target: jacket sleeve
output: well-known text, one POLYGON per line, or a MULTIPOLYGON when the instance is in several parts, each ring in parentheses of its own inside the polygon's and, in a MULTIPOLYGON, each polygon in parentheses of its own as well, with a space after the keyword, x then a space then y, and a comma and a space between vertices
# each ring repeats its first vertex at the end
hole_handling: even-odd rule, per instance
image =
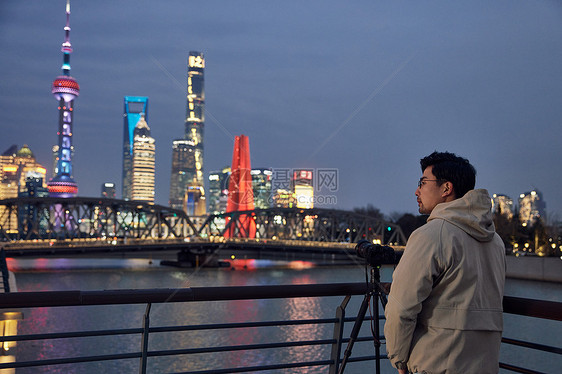
POLYGON ((393 274, 393 279, 387 305, 385 311, 386 321, 384 329, 388 357, 393 366, 398 367, 408 362, 413 337, 417 321, 417 317, 421 310, 423 301, 431 294, 434 281, 438 278, 442 267, 440 237, 439 233, 441 225, 436 222, 432 222, 415 231, 409 239, 403 255, 393 274))

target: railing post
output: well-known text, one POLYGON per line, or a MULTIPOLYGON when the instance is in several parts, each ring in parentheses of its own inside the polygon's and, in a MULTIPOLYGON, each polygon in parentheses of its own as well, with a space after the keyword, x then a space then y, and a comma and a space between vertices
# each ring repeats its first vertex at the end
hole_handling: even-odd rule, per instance
POLYGON ((141 358, 139 372, 141 374, 146 374, 147 356, 148 347, 149 329, 149 321, 150 317, 149 316, 151 305, 152 304, 148 302, 146 311, 144 315, 143 322, 143 329, 141 344, 141 358))
POLYGON ((10 290, 9 277, 9 272, 7 266, 6 258, 4 248, 0 246, 0 268, 2 283, 2 289, 0 292, 4 292, 8 293, 12 290, 10 290))
POLYGON ((329 374, 337 374, 340 363, 341 349, 344 329, 345 309, 351 297, 350 295, 347 295, 342 302, 340 306, 337 307, 336 311, 336 315, 337 321, 334 325, 334 332, 333 336, 336 342, 332 344, 331 358, 332 364, 330 363, 329 374))

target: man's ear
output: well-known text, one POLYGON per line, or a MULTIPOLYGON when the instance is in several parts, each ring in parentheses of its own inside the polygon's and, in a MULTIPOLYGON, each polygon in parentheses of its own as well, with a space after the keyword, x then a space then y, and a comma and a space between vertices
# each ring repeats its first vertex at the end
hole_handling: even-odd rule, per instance
POLYGON ((442 188, 442 197, 446 198, 450 198, 454 199, 455 197, 455 193, 453 185, 450 181, 447 181, 443 183, 442 188))

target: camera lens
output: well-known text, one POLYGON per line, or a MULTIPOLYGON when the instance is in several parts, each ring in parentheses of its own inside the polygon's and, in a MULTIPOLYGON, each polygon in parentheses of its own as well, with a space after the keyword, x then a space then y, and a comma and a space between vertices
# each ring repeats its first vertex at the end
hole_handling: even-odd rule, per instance
POLYGON ((395 252, 393 248, 377 244, 373 244, 365 240, 360 240, 357 244, 355 248, 358 256, 365 259, 368 264, 374 267, 379 266, 385 264, 397 264, 399 259, 395 252))

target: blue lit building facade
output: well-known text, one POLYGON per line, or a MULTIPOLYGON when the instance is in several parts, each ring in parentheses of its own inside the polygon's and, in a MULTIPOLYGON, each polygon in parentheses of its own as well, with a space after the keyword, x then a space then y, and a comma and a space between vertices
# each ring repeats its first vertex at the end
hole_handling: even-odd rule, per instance
POLYGON ((123 144, 123 158, 122 181, 122 196, 124 200, 132 200, 133 169, 133 158, 134 132, 137 125, 143 118, 148 124, 148 97, 134 96, 124 96, 124 121, 123 144))

